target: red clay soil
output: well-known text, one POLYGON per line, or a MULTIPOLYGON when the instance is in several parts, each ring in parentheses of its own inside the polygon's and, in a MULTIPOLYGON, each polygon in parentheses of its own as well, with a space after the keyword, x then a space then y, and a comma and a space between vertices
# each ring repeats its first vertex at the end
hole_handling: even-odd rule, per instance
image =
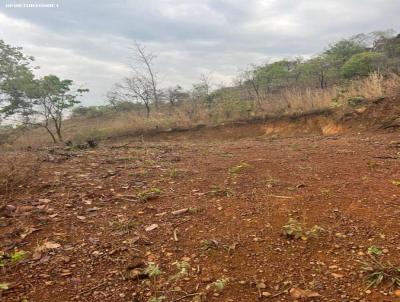
POLYGON ((36 180, 0 197, 2 208, 0 215, 0 248, 7 256, 18 250, 28 252, 24 260, 16 261, 7 260, 0 272, 0 283, 8 283, 9 290, 1 290, 0 301, 58 302, 65 301, 155 301, 150 298, 164 296, 166 301, 305 301, 400 301, 395 288, 385 281, 379 287, 367 289, 360 261, 369 259, 367 252, 370 246, 379 247, 383 254, 375 257, 383 262, 390 260, 393 265, 400 265, 400 146, 398 134, 365 133, 361 135, 320 136, 278 139, 264 136, 231 140, 216 140, 212 138, 142 142, 128 140, 100 146, 94 150, 39 152, 41 166, 36 180), (282 234, 282 228, 291 217, 300 222, 304 231, 316 225, 324 229, 317 238, 289 239, 282 234), (159 276, 148 279, 145 269, 149 261, 157 264, 162 272, 159 276), (177 262, 190 264, 190 268, 178 275, 177 262), (154 188, 152 197, 144 193, 154 188))

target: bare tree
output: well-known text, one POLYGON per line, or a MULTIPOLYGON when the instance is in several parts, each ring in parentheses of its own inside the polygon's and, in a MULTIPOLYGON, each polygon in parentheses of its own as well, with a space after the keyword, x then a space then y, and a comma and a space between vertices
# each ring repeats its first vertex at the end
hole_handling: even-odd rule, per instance
MULTIPOLYGON (((147 52, 145 47, 136 41, 135 40, 134 47, 135 52, 134 55, 134 64, 130 67, 132 67, 134 73, 134 77, 136 77, 136 83, 143 88, 145 87, 151 91, 151 98, 156 108, 160 107, 159 106, 159 92, 157 86, 157 76, 154 70, 153 66, 153 62, 156 57, 153 53, 147 52)), ((146 91, 146 95, 148 94, 146 91)))
POLYGON ((209 74, 201 74, 200 77, 199 81, 197 83, 193 84, 192 94, 192 98, 197 101, 197 100, 201 100, 205 101, 209 95, 211 90, 211 83, 212 79, 211 77, 211 73, 207 73, 209 74))
POLYGON ((107 97, 111 105, 116 106, 122 102, 131 102, 136 101, 142 103, 146 109, 146 116, 150 117, 151 105, 153 103, 157 110, 159 106, 160 94, 157 87, 157 76, 153 68, 153 62, 156 56, 152 53, 147 52, 145 47, 135 41, 133 51, 134 49, 133 62, 131 65, 132 72, 133 72, 131 76, 126 78, 120 83, 115 84, 113 90, 108 93, 107 97))
POLYGON ((184 91, 182 87, 179 85, 175 85, 177 86, 167 88, 165 92, 166 99, 167 99, 170 105, 170 107, 173 107, 184 99, 188 97, 188 93, 184 91))
POLYGON ((150 107, 153 97, 152 87, 149 81, 148 82, 146 78, 138 76, 123 79, 123 82, 115 85, 115 90, 109 95, 114 98, 109 99, 110 103, 115 105, 117 102, 115 98, 118 98, 118 100, 124 102, 124 100, 130 100, 134 99, 144 104, 146 111, 146 115, 148 119, 150 115, 150 107))

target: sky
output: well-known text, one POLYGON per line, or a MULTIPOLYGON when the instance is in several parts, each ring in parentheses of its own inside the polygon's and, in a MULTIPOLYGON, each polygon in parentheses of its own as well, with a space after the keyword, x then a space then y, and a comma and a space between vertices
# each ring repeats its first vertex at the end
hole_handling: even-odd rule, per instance
POLYGON ((400 0, 394 0, 112 0, 0 0, 0 39, 11 45, 23 47, 25 53, 34 56, 39 67, 38 75, 53 74, 74 80, 77 85, 91 89, 83 101, 83 105, 100 105, 106 103, 106 95, 114 84, 130 74, 133 41, 137 41, 157 56, 154 63, 161 87, 166 87, 178 84, 187 88, 200 79, 201 74, 209 74, 214 86, 230 85, 241 70, 253 63, 257 64, 282 58, 307 57, 322 51, 330 43, 356 34, 389 29, 400 32, 400 0), (30 6, 14 4, 31 4, 30 6))

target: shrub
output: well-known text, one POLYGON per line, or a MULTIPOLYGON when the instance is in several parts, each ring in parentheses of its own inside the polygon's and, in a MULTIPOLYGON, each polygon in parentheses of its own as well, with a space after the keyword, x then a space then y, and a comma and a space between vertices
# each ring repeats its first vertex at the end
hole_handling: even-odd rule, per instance
POLYGON ((316 225, 309 229, 306 229, 304 225, 298 221, 292 218, 290 218, 286 224, 282 227, 282 231, 283 235, 290 239, 299 239, 306 240, 310 238, 318 238, 320 233, 321 232, 325 230, 317 225, 316 225))
POLYGON ((373 255, 369 255, 368 259, 364 261, 360 261, 362 265, 361 269, 366 275, 365 280, 367 284, 367 288, 376 287, 382 284, 387 283, 392 286, 400 287, 400 266, 396 266, 392 264, 388 261, 384 262, 377 258, 373 255))

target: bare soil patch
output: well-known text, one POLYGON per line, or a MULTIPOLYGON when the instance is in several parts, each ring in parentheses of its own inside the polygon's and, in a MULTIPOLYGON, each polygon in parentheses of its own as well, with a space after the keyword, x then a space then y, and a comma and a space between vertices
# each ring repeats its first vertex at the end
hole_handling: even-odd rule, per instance
POLYGON ((16 251, 27 251, 25 259, 13 263, 9 261, 0 271, 0 283, 7 283, 9 288, 1 291, 1 301, 145 301, 154 295, 165 296, 165 301, 286 301, 297 299, 315 301, 399 301, 394 288, 386 284, 367 290, 359 261, 367 258, 368 247, 377 246, 383 251, 382 259, 400 265, 400 224, 399 213, 400 147, 398 134, 365 134, 360 135, 322 136, 277 139, 266 136, 242 137, 234 140, 194 139, 187 134, 178 140, 121 141, 100 145, 97 149, 78 151, 32 152, 32 157, 40 153, 41 163, 35 182, 22 184, 10 194, 0 194, 0 249, 8 255, 16 251), (325 230, 318 237, 305 240, 288 239, 282 235, 282 228, 291 216, 307 228, 317 225, 325 230), (139 274, 150 261, 156 263, 162 271, 155 289, 146 276, 139 274), (187 272, 177 277, 176 261, 190 264, 187 272))

